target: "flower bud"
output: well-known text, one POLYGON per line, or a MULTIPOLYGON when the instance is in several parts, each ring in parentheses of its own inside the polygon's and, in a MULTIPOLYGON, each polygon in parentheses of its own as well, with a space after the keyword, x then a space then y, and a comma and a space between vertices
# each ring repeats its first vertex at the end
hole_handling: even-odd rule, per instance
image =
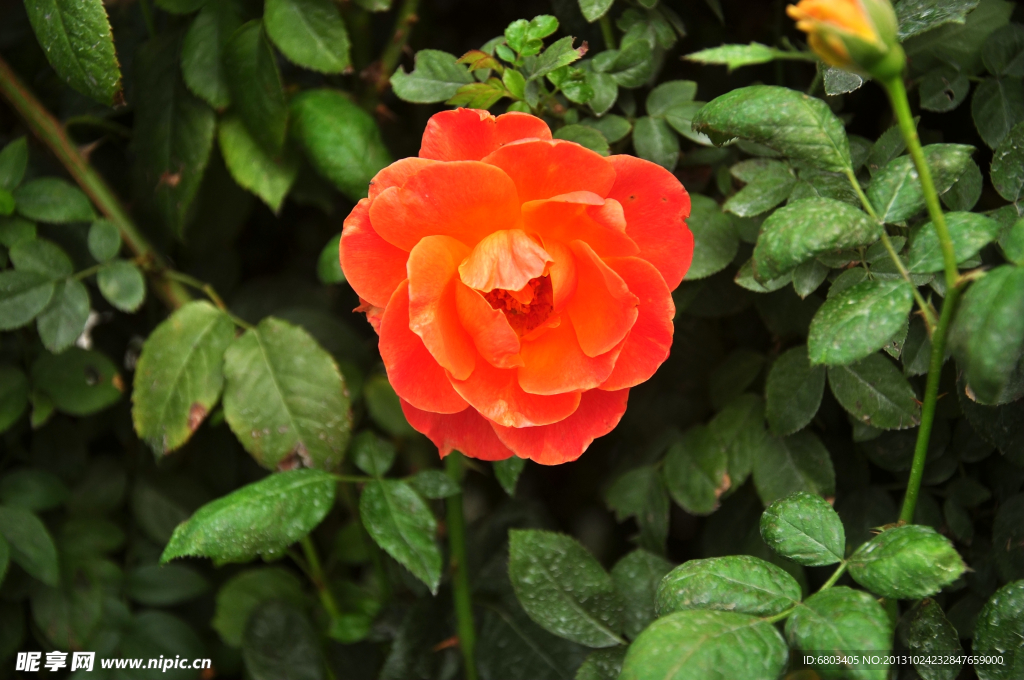
POLYGON ((889 0, 800 0, 799 4, 789 6, 786 13, 797 22, 797 28, 807 33, 810 47, 827 63, 835 67, 884 80, 900 76, 905 63, 905 57, 898 40, 898 22, 889 0))

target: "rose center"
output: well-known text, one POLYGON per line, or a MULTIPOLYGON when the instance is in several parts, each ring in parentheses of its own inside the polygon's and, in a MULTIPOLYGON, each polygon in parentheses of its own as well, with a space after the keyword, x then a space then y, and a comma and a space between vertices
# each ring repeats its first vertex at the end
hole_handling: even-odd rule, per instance
POLYGON ((529 280, 526 286, 518 291, 495 289, 483 294, 492 308, 502 311, 514 331, 520 336, 527 334, 544 323, 550 317, 553 310, 553 296, 551 280, 547 275, 529 280))

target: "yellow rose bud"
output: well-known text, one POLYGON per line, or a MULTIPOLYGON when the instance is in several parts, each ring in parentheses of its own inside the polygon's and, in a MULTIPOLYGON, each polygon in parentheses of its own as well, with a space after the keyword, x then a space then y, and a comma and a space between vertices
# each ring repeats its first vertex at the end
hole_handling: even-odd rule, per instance
POLYGON ((898 22, 889 0, 801 0, 798 4, 787 6, 787 14, 797 22, 797 28, 807 33, 809 46, 827 63, 836 67, 884 80, 901 75, 905 62, 905 56, 897 38, 898 22))

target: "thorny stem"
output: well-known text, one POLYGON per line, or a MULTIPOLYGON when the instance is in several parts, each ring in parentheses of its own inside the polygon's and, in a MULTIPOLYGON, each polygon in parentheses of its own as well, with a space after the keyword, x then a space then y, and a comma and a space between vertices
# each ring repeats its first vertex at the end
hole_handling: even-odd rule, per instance
POLYGON ((308 569, 308 574, 318 592, 320 600, 325 610, 332 621, 339 619, 341 615, 338 606, 330 589, 317 552, 310 536, 306 535, 299 541, 306 559, 306 565, 308 569))
MULTIPOLYGON (((466 680, 478 680, 478 675, 475 658, 475 634, 473 611, 467 567, 467 557, 464 514, 463 509, 463 496, 461 492, 448 498, 446 502, 447 513, 446 518, 450 552, 450 564, 453 574, 453 587, 459 645, 462 652, 466 680)), ((462 454, 453 451, 447 457, 445 461, 447 475, 459 485, 462 480, 462 454)))
POLYGON ((172 309, 176 309, 193 299, 186 288, 164 275, 168 268, 165 261, 138 229, 117 197, 101 175, 92 168, 66 133, 62 125, 45 108, 20 80, 8 64, 0 57, 0 93, 24 120, 35 135, 49 148, 95 205, 118 229, 125 244, 135 255, 151 263, 150 274, 151 282, 157 295, 172 309))
MULTIPOLYGON (((931 305, 927 302, 913 283, 905 266, 892 244, 888 234, 883 228, 881 238, 883 244, 892 261, 904 280, 910 285, 913 296, 925 319, 930 333, 936 322, 931 305)), ((846 174, 851 184, 858 196, 866 212, 876 221, 880 221, 877 214, 852 171, 847 169, 846 174)))
POLYGON ((390 79, 396 68, 410 36, 413 26, 418 19, 417 14, 419 0, 404 0, 398 12, 392 37, 382 53, 380 61, 380 69, 376 80, 375 87, 377 92, 383 92, 388 86, 390 79))
POLYGON ((883 82, 916 169, 930 217, 937 234, 943 255, 946 293, 939 320, 932 333, 932 348, 919 429, 911 471, 900 516, 901 521, 912 522, 922 480, 931 431, 935 415, 941 372, 944 361, 947 336, 960 294, 959 274, 952 242, 927 163, 919 140, 902 78, 898 77, 883 82))

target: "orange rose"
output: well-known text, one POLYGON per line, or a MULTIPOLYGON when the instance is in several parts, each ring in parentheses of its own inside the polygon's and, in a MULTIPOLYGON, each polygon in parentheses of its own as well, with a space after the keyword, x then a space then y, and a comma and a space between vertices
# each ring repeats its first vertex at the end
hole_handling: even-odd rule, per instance
POLYGON ((898 21, 889 0, 801 0, 795 5, 788 5, 787 12, 797 23, 797 29, 808 33, 808 42, 813 51, 827 63, 836 67, 884 79, 900 75, 906 59, 898 41, 898 21))
POLYGON ((402 159, 381 171, 371 182, 368 197, 359 202, 345 221, 340 250, 342 268, 380 337, 379 347, 390 381, 412 426, 432 439, 443 457, 453 450, 479 459, 498 460, 515 455, 549 465, 576 460, 595 438, 612 431, 625 411, 629 389, 649 379, 668 355, 672 339, 674 307, 670 293, 681 281, 692 259, 693 237, 684 221, 691 209, 688 193, 671 173, 652 163, 625 155, 605 158, 573 142, 554 140, 542 119, 518 112, 495 117, 483 110, 458 109, 435 114, 427 124, 419 157, 402 159))

